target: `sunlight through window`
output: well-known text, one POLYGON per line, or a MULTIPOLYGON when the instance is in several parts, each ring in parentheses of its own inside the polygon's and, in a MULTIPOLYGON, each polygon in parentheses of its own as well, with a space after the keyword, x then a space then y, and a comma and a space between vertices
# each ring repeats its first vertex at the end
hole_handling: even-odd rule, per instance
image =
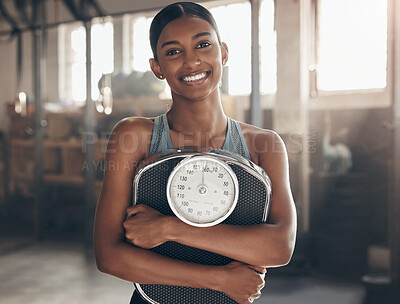
POLYGON ((97 100, 99 96, 100 92, 99 93, 98 83, 103 74, 109 74, 113 72, 114 68, 114 59, 113 29, 113 25, 110 21, 105 23, 99 23, 93 24, 91 33, 92 37, 92 73, 91 96, 92 100, 97 100))
POLYGON ((229 73, 228 78, 229 93, 233 95, 248 95, 251 91, 251 18, 250 3, 247 2, 216 7, 210 10, 216 20, 220 33, 221 39, 228 44, 229 52, 229 58, 227 64, 229 73))
POLYGON ((150 70, 149 59, 153 57, 149 41, 149 32, 151 23, 153 18, 138 17, 136 21, 133 26, 133 34, 134 32, 133 39, 133 70, 144 72, 150 70))
POLYGON ((73 51, 71 68, 72 90, 72 100, 81 103, 85 101, 86 97, 86 65, 85 67, 86 57, 85 30, 83 26, 82 26, 75 30, 71 34, 71 47, 73 51))
POLYGON ((274 15, 275 9, 273 0, 265 0, 261 2, 259 21, 260 23, 260 32, 259 36, 260 50, 260 86, 261 94, 272 94, 276 93, 277 87, 277 50, 276 46, 277 40, 276 32, 274 28, 274 15))
POLYGON ((387 64, 387 0, 319 0, 318 29, 318 64, 317 83, 318 89, 324 91, 386 88, 387 64))
MULTIPOLYGON (((92 100, 97 100, 99 93, 98 83, 103 74, 108 74, 112 73, 114 68, 113 39, 113 25, 110 21, 103 23, 96 23, 92 25, 91 31, 92 43, 91 47, 92 65, 92 71, 91 96, 92 100)), ((71 76, 72 98, 76 105, 83 105, 86 99, 86 33, 84 27, 82 26, 71 32, 71 47, 72 51, 71 76)))

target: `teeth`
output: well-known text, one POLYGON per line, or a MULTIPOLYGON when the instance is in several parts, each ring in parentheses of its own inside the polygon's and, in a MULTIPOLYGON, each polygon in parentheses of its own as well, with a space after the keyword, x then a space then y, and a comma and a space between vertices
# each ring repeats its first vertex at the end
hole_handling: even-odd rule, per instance
POLYGON ((189 76, 183 77, 183 80, 186 82, 190 82, 199 80, 205 77, 206 75, 206 73, 204 72, 193 76, 189 76))

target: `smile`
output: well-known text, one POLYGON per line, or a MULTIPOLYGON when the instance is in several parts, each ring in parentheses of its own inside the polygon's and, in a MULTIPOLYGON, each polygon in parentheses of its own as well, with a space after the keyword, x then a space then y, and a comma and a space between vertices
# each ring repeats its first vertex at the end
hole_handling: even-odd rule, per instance
POLYGON ((206 71, 195 75, 189 76, 184 76, 182 79, 183 81, 188 82, 193 82, 198 81, 204 79, 207 75, 206 71))

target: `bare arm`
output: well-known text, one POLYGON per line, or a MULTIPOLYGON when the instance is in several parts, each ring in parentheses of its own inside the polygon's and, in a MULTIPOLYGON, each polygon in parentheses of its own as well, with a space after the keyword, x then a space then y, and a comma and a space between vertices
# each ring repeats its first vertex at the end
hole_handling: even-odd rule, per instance
POLYGON ((106 157, 105 174, 102 192, 98 204, 96 212, 94 240, 96 259, 99 269, 126 280, 134 282, 167 284, 172 282, 177 285, 203 287, 208 284, 204 279, 196 278, 196 274, 202 274, 201 268, 194 271, 195 266, 172 260, 143 249, 126 244, 124 237, 123 222, 126 216, 125 210, 131 204, 132 182, 136 167, 145 154, 143 144, 146 140, 138 136, 146 136, 148 129, 144 126, 142 121, 137 121, 130 122, 126 121, 117 126, 110 138, 106 157), (181 275, 175 278, 172 269, 177 269, 181 275), (197 273, 190 276, 184 274, 191 272, 197 273))
POLYGON ((147 126, 150 122, 143 120, 124 121, 117 126, 110 138, 106 159, 106 168, 102 192, 100 196, 96 212, 94 239, 94 247, 96 260, 99 270, 125 280, 133 282, 151 284, 163 284, 213 289, 225 292, 229 296, 240 303, 247 303, 250 296, 257 298, 260 294, 259 290, 264 283, 263 275, 254 271, 264 272, 262 268, 252 266, 241 263, 233 263, 229 265, 220 267, 194 264, 168 258, 162 256, 142 248, 128 244, 125 240, 123 224, 126 217, 126 209, 131 205, 132 181, 137 163, 145 157, 151 132, 151 127, 147 126))
POLYGON ((217 253, 248 264, 269 267, 274 267, 287 264, 290 260, 294 247, 296 231, 296 213, 289 183, 288 162, 285 146, 279 136, 272 132, 267 132, 256 138, 259 142, 254 144, 262 146, 265 140, 271 149, 259 155, 259 163, 269 175, 272 183, 272 198, 268 224, 245 226, 218 225, 206 228, 199 228, 188 225, 173 217, 159 216, 153 217, 152 211, 145 207, 139 205, 128 209, 128 215, 132 216, 124 224, 126 235, 130 242, 138 246, 146 248, 154 247, 166 241, 171 241, 217 253))

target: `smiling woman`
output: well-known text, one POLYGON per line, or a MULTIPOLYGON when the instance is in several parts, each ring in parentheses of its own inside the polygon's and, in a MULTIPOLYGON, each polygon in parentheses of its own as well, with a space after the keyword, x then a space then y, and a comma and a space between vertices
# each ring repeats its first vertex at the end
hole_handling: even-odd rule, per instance
MULTIPOLYGON (((152 42, 153 47, 154 59, 150 60, 152 70, 157 77, 165 77, 170 87, 174 102, 180 102, 176 99, 188 99, 195 100, 204 98, 213 92, 218 88, 222 73, 222 63, 226 62, 228 54, 227 48, 225 44, 221 43, 217 32, 210 23, 201 18, 189 16, 183 16, 170 22, 169 22, 157 39, 157 48, 152 42), (175 39, 180 36, 179 40, 175 39), (190 90, 186 89, 191 86, 190 90)), ((155 37, 151 33, 151 38, 155 37)))
MULTIPOLYGON (((217 26, 210 12, 200 5, 189 2, 180 2, 169 5, 159 12, 152 21, 150 36, 153 56, 150 60, 151 68, 156 77, 167 81, 171 90, 172 106, 167 113, 155 118, 130 117, 117 124, 110 138, 105 162, 113 162, 115 166, 105 171, 102 191, 98 203, 95 222, 95 251, 98 268, 102 271, 128 281, 143 284, 166 285, 211 289, 223 293, 236 303, 251 303, 261 296, 266 268, 281 266, 288 263, 293 252, 296 233, 296 214, 289 182, 287 152, 282 140, 274 131, 262 129, 233 120, 224 114, 219 87, 222 75, 222 68, 228 61, 228 46, 220 40, 217 26), (268 222, 254 225, 231 225, 222 223, 209 227, 198 227, 189 225, 176 217, 163 214, 139 202, 132 206, 132 181, 138 171, 138 164, 152 156, 175 149, 181 149, 192 147, 227 150, 262 167, 269 177, 273 186, 268 222), (215 266, 186 262, 161 255, 149 250, 170 241, 227 257, 234 261, 226 265, 215 266)), ((147 303, 135 292, 130 303, 147 303)), ((213 303, 206 300, 204 304, 213 303)))

